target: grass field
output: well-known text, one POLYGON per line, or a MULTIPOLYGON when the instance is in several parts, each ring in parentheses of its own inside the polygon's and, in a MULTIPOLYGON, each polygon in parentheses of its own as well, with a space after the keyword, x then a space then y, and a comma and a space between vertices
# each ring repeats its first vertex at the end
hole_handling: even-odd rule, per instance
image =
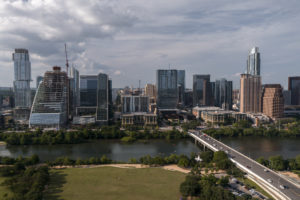
POLYGON ((138 199, 149 200, 160 199, 169 200, 179 199, 180 197, 179 187, 181 182, 183 182, 186 175, 179 172, 169 171, 159 168, 145 168, 139 169, 133 168, 125 169, 110 167, 103 167, 99 168, 81 168, 55 169, 51 170, 51 182, 49 186, 48 191, 45 197, 46 200, 58 200, 62 199, 69 200, 97 200, 101 199, 110 200, 131 200, 138 199))
POLYGON ((5 179, 4 177, 0 177, 0 199, 2 199, 4 194, 8 194, 9 196, 9 192, 8 189, 3 186, 2 185, 2 184, 5 179))

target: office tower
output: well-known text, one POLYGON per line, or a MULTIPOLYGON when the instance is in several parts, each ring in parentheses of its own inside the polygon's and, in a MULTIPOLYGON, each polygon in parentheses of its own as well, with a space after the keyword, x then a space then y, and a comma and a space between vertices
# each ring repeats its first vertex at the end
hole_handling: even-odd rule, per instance
POLYGON ((249 112, 256 113, 261 112, 261 77, 259 76, 255 76, 248 74, 241 74, 240 83, 240 112, 244 112, 242 113, 249 112))
POLYGON ((232 108, 232 81, 227 81, 226 79, 222 79, 220 80, 216 80, 214 88, 214 100, 215 106, 220 107, 223 109, 227 110, 231 110, 232 108))
POLYGON ((145 95, 149 97, 150 98, 156 98, 156 86, 152 84, 146 84, 145 89, 145 95))
POLYGON ((177 73, 178 90, 178 103, 182 104, 183 105, 184 105, 184 101, 185 87, 185 70, 178 70, 177 73))
POLYGON ((272 119, 276 119, 281 118, 284 116, 284 104, 283 89, 280 84, 267 84, 263 86, 262 99, 262 109, 263 113, 272 118, 272 119))
POLYGON ((67 121, 67 111, 68 107, 67 96, 67 76, 66 72, 62 72, 60 67, 54 66, 52 71, 48 71, 45 73, 43 81, 40 84, 36 93, 31 111, 29 122, 29 127, 37 127, 46 128, 44 127, 56 128, 58 129, 66 125, 67 121))
POLYGON ((259 48, 257 47, 253 47, 250 51, 248 56, 247 65, 247 74, 256 75, 260 76, 260 57, 259 48))
POLYGON ((72 93, 71 100, 76 108, 78 106, 80 105, 80 92, 79 85, 80 81, 79 72, 75 67, 71 67, 69 72, 70 88, 70 93, 72 93))
POLYGON ((184 102, 185 100, 185 106, 190 107, 194 106, 193 105, 193 90, 190 89, 186 89, 184 98, 185 98, 184 102))
POLYGON ((291 105, 291 92, 292 91, 286 90, 283 91, 284 101, 284 105, 291 105))
POLYGON ((29 54, 27 49, 15 49, 15 53, 13 53, 14 69, 14 87, 15 103, 15 107, 25 107, 30 108, 31 104, 31 92, 30 88, 31 74, 31 65, 29 57, 29 54))
POLYGON ((157 98, 157 108, 160 109, 176 109, 178 102, 178 87, 177 74, 177 70, 157 70, 156 78, 157 98))
POLYGON ((97 106, 96 121, 102 124, 107 124, 107 123, 109 119, 109 115, 111 99, 111 83, 109 79, 107 74, 99 73, 101 74, 98 74, 97 93, 97 106))
POLYGON ((97 105, 97 90, 98 80, 98 76, 92 75, 81 75, 80 78, 80 106, 89 106, 96 107, 97 105))
POLYGON ((291 105, 300 105, 300 76, 296 76, 298 77, 288 77, 288 89, 291 93, 291 105))
POLYGON ((27 123, 30 114, 31 100, 31 91, 30 87, 31 75, 31 65, 28 50, 26 49, 15 49, 15 51, 12 56, 12 58, 14 62, 14 80, 13 84, 14 88, 14 106, 15 104, 14 113, 14 119, 19 122, 22 123, 27 123))
POLYGON ((149 98, 148 96, 136 95, 124 95, 121 97, 122 109, 122 113, 124 114, 128 113, 141 112, 145 112, 145 113, 149 112, 149 98))
POLYGON ((43 78, 43 76, 37 76, 36 79, 36 90, 38 87, 40 82, 42 82, 43 78))
POLYGON ((210 75, 193 75, 193 106, 208 106, 212 105, 212 92, 210 80, 210 75))

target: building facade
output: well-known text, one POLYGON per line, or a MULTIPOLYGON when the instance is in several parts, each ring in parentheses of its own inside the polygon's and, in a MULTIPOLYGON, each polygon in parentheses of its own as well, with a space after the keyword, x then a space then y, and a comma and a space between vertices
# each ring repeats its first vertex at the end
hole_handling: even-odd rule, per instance
POLYGON ((38 88, 39 83, 42 82, 43 78, 43 76, 37 76, 36 79, 36 88, 38 88))
POLYGON ((96 122, 103 124, 107 124, 110 119, 111 116, 110 111, 112 105, 111 104, 111 82, 107 74, 100 73, 98 75, 97 97, 97 107, 96 122))
POLYGON ((80 75, 80 106, 83 107, 96 107, 97 105, 97 92, 98 80, 98 76, 96 75, 80 75))
POLYGON ((29 53, 27 49, 15 49, 15 53, 13 53, 14 69, 14 87, 15 103, 15 107, 25 107, 30 108, 31 106, 31 92, 30 88, 31 74, 31 65, 29 55, 29 53))
POLYGON ((146 84, 145 89, 145 95, 149 97, 151 99, 156 99, 156 91, 157 93, 156 88, 156 86, 152 84, 146 84))
POLYGON ((193 75, 193 106, 207 106, 212 105, 212 92, 210 80, 210 75, 193 75))
POLYGON ((262 109, 263 113, 271 118, 276 120, 276 119, 284 117, 284 104, 283 89, 280 84, 267 84, 263 86, 262 101, 262 109))
POLYGON ((288 89, 291 93, 291 105, 300 105, 300 76, 296 76, 298 77, 289 77, 288 80, 288 89))
POLYGON ((177 70, 157 70, 156 78, 157 98, 157 108, 160 109, 176 109, 178 102, 178 83, 177 74, 178 76, 177 70))
POLYGON ((178 103, 181 103, 179 104, 184 105, 184 98, 186 85, 185 82, 185 70, 178 70, 177 73, 178 90, 178 103))
POLYGON ((249 112, 251 112, 256 113, 261 112, 261 89, 262 91, 261 82, 261 78, 262 77, 253 75, 247 74, 241 74, 240 83, 240 112, 244 113, 249 112))
POLYGON ((44 76, 44 80, 40 83, 35 96, 31 110, 29 122, 29 127, 54 128, 59 129, 66 125, 68 117, 67 114, 68 105, 67 96, 67 76, 66 72, 62 72, 60 67, 54 66, 52 71, 47 71, 44 76))
POLYGON ((221 107, 223 109, 227 110, 231 110, 232 108, 232 96, 233 98, 232 89, 232 81, 227 81, 226 79, 222 79, 220 80, 216 80, 214 88, 214 100, 215 106, 221 107))
POLYGON ((247 65, 247 74, 256 75, 256 76, 260 76, 260 57, 259 48, 257 47, 253 47, 250 51, 248 56, 247 65))
POLYGON ((122 107, 122 112, 123 114, 137 112, 149 112, 149 98, 148 96, 138 95, 124 95, 121 97, 122 107))

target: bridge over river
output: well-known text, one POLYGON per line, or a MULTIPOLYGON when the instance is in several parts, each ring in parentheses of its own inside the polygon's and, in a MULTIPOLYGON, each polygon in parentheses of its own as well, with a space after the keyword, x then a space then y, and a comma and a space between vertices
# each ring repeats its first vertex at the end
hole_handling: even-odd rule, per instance
POLYGON ((300 190, 299 185, 287 179, 283 176, 276 172, 264 166, 252 159, 246 156, 232 148, 200 131, 189 130, 188 134, 195 139, 195 141, 200 143, 206 148, 208 148, 215 152, 216 151, 225 151, 231 161, 236 164, 236 166, 246 173, 247 173, 247 177, 256 183, 271 195, 274 199, 279 200, 300 200, 300 190))

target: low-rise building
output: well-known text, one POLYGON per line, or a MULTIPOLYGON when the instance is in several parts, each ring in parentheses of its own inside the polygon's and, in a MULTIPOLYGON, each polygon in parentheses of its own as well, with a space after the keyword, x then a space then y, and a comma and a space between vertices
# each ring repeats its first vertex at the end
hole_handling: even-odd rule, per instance
POLYGON ((223 110, 224 109, 222 109, 219 107, 210 106, 206 106, 202 107, 197 106, 192 109, 192 113, 197 119, 201 118, 201 116, 202 112, 206 111, 210 111, 211 112, 223 110))
POLYGON ((157 116, 156 114, 148 113, 133 113, 129 114, 123 114, 122 117, 122 124, 123 126, 130 125, 141 125, 145 126, 150 125, 150 126, 157 125, 157 116))
POLYGON ((216 123, 225 123, 226 121, 231 119, 235 121, 235 122, 243 120, 247 120, 247 116, 246 114, 232 111, 218 110, 220 111, 204 111, 201 113, 201 117, 205 122, 216 123))

